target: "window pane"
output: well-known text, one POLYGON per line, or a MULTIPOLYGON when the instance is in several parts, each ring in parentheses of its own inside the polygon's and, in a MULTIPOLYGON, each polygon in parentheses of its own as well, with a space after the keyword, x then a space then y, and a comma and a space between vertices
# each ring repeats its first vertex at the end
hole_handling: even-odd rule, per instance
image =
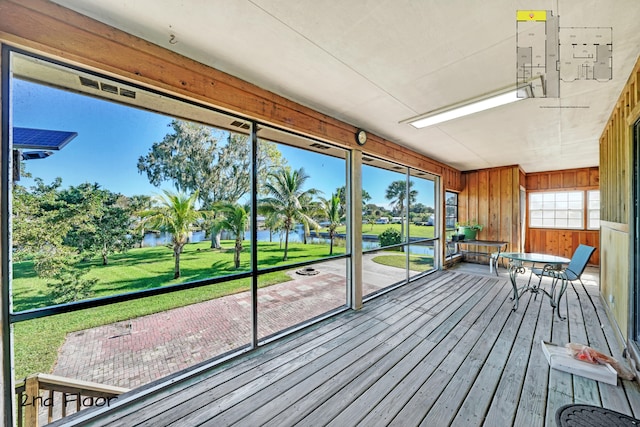
POLYGON ((410 241, 435 237, 435 228, 434 224, 437 223, 435 216, 435 180, 427 178, 425 173, 411 169, 409 208, 409 222, 408 222, 410 241))
POLYGON ((409 276, 414 277, 431 270, 434 268, 434 241, 427 242, 416 244, 411 244, 409 247, 409 276))
POLYGON ((538 218, 532 218, 530 221, 530 226, 533 227, 542 227, 543 225, 542 219, 538 218))
POLYGON ((346 223, 347 210, 346 195, 346 168, 345 151, 326 144, 321 144, 311 140, 267 127, 260 129, 258 145, 259 151, 265 153, 271 152, 278 153, 279 164, 274 164, 267 172, 258 176, 258 213, 263 222, 258 238, 261 243, 258 249, 258 264, 261 269, 277 265, 297 263, 345 253, 346 223))
POLYGON ((284 281, 274 278, 274 273, 259 276, 258 301, 258 338, 262 339, 290 327, 300 324, 334 309, 345 305, 346 301, 347 277, 347 259, 338 259, 317 263, 312 265, 292 269, 277 274, 285 276, 288 280, 284 281))
MULTIPOLYGON (((363 294, 367 296, 367 289, 372 292, 397 283, 400 280, 407 281, 407 249, 398 248, 382 251, 370 252, 371 250, 407 242, 407 184, 407 168, 379 159, 369 158, 368 162, 363 162, 362 171, 363 192, 367 192, 371 196, 367 208, 371 213, 368 217, 368 223, 363 225, 363 249, 366 259, 373 264, 366 264, 363 258, 363 277, 372 277, 372 282, 363 290, 363 294), (367 265, 376 266, 371 271, 367 271, 367 265), (377 283, 374 277, 378 279, 377 283)), ((417 195, 420 191, 426 194, 428 186, 422 185, 415 189, 415 184, 409 184, 409 200, 416 202, 417 195)), ((433 233, 433 226, 413 226, 416 233, 433 233)), ((416 182, 413 177, 411 182, 416 182)))
POLYGON ((576 220, 570 219, 568 225, 569 228, 582 228, 582 221, 580 220, 576 220))
POLYGON ((584 192, 580 191, 575 191, 571 192, 555 192, 529 193, 529 227, 555 228, 583 228, 583 202, 584 192), (536 202, 542 199, 542 203, 536 202))
POLYGON ((530 193, 530 202, 531 204, 536 203, 542 203, 543 199, 543 193, 530 193))
MULTIPOLYGON (((205 108, 186 103, 100 76, 12 53, 12 126, 23 130, 13 133, 13 148, 28 152, 19 135, 56 131, 78 133, 45 159, 23 161, 22 176, 13 188, 13 275, 11 282, 15 312, 90 298, 109 296, 190 282, 195 283, 251 270, 251 241, 245 238, 251 208, 245 205, 249 193, 251 152, 247 141, 252 124, 205 108), (226 222, 218 235, 211 219, 215 217, 226 222), (237 224, 231 217, 240 212, 237 224)), ((73 378, 133 388, 251 342, 251 315, 249 279, 228 280, 221 283, 14 324, 16 374, 21 377, 40 372, 49 372, 73 378)))
POLYGON ((588 227, 590 229, 598 229, 600 225, 599 226, 600 210, 600 194, 599 190, 587 191, 588 199, 589 218, 588 227))

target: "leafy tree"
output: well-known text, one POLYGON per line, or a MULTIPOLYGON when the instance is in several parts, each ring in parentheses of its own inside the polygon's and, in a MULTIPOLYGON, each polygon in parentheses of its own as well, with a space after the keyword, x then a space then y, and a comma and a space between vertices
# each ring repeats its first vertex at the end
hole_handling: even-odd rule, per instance
POLYGON ((220 227, 232 233, 235 237, 234 267, 237 269, 240 268, 240 256, 243 248, 242 243, 244 238, 244 234, 246 230, 249 217, 248 214, 248 209, 238 204, 224 204, 219 210, 224 213, 224 218, 220 222, 220 227))
POLYGON ((60 192, 59 197, 71 206, 76 206, 84 212, 84 218, 82 222, 73 226, 65 238, 65 244, 76 247, 81 254, 97 254, 101 256, 103 265, 107 265, 109 255, 118 252, 124 252, 132 247, 138 239, 131 235, 133 222, 131 213, 126 207, 126 198, 109 190, 101 189, 99 185, 86 183, 60 192))
POLYGON ((51 295, 54 303, 58 304, 71 302, 81 300, 92 296, 93 292, 93 287, 97 282, 98 278, 85 278, 83 272, 75 268, 65 268, 58 273, 55 277, 58 281, 46 284, 52 289, 51 295))
POLYGON ((150 195, 134 195, 133 196, 126 198, 126 207, 134 219, 134 227, 133 232, 140 238, 136 239, 140 242, 140 247, 144 247, 144 239, 146 231, 144 223, 138 215, 138 213, 150 209, 153 201, 150 195))
POLYGON ((266 215, 277 215, 282 218, 285 237, 285 244, 283 261, 288 260, 288 237, 291 230, 296 222, 307 222, 314 227, 318 227, 317 223, 310 217, 304 213, 300 200, 308 196, 312 196, 318 192, 315 189, 303 190, 304 185, 309 177, 302 168, 292 171, 286 168, 282 168, 271 175, 271 179, 265 184, 268 196, 260 201, 259 206, 259 211, 266 215))
POLYGON ((142 220, 157 228, 163 228, 172 235, 172 246, 174 258, 174 279, 180 278, 180 256, 184 247, 188 240, 188 234, 196 222, 204 218, 206 213, 198 211, 195 206, 198 196, 197 192, 188 197, 181 193, 175 193, 164 190, 164 196, 156 196, 157 207, 140 213, 142 220))
POLYGON ((35 185, 29 189, 16 184, 13 189, 13 221, 12 238, 14 249, 14 255, 16 259, 24 257, 54 255, 63 245, 63 240, 71 228, 72 223, 71 219, 72 215, 66 202, 58 198, 57 191, 61 184, 61 179, 57 178, 52 184, 46 185, 41 179, 35 178, 35 185))
POLYGON ((330 198, 322 201, 322 209, 325 215, 329 222, 328 230, 329 232, 330 246, 330 250, 329 255, 333 255, 333 246, 334 242, 335 232, 337 228, 340 224, 340 198, 336 194, 332 194, 330 198))
POLYGON ((372 230, 374 225, 375 225, 377 217, 374 215, 367 215, 365 218, 365 219, 370 226, 370 231, 372 230))
POLYGON ((71 231, 87 227, 89 217, 86 204, 70 203, 60 196, 61 179, 57 178, 50 185, 46 185, 40 178, 35 178, 35 185, 28 190, 24 186, 15 185, 13 191, 13 234, 14 254, 17 260, 23 257, 32 257, 34 261, 34 268, 38 277, 55 280, 46 284, 52 289, 52 298, 55 303, 71 302, 90 296, 97 279, 85 279, 79 267, 78 249, 65 244, 71 231))
MULTIPOLYGON (((209 210, 217 202, 236 203, 241 197, 249 192, 251 187, 251 150, 248 136, 214 129, 200 124, 173 119, 169 126, 173 129, 161 141, 153 144, 148 154, 138 159, 138 171, 146 174, 151 184, 158 186, 167 181, 172 183, 178 192, 197 193, 202 207, 209 210)), ((273 142, 259 141, 257 156, 258 180, 266 180, 270 168, 283 166, 285 161, 273 142)), ((212 247, 219 247, 219 233, 214 216, 206 223, 211 231, 212 247)))

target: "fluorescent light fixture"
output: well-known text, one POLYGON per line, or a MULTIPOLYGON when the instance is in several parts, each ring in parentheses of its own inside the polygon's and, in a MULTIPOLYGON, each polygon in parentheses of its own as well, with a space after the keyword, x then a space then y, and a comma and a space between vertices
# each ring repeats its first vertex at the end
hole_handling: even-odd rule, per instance
POLYGON ((530 84, 514 89, 504 90, 500 92, 486 95, 483 97, 457 104, 409 119, 403 121, 400 123, 407 123, 419 129, 479 112, 525 99, 533 96, 530 84))

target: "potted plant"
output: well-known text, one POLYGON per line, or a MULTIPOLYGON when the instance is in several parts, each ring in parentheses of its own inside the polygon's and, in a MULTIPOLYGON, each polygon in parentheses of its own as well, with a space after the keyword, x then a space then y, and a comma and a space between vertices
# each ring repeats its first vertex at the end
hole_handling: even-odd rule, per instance
POLYGON ((482 230, 483 226, 474 221, 469 222, 462 222, 456 223, 456 227, 459 235, 464 235, 464 240, 475 240, 477 232, 482 230))

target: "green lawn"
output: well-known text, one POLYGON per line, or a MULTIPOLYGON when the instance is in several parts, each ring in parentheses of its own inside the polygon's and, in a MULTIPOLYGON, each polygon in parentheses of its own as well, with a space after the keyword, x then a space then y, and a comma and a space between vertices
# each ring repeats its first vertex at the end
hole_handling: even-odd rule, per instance
MULTIPOLYGON (((385 255, 374 256, 373 261, 379 264, 403 269, 406 268, 406 258, 404 253, 392 254, 385 253, 385 255)), ((411 255, 409 258, 409 269, 415 271, 426 271, 433 268, 433 257, 424 255, 411 255)))
MULTIPOLYGON (((250 259, 249 242, 245 242, 245 248, 242 252, 240 269, 235 270, 233 264, 233 241, 223 241, 221 250, 210 249, 210 242, 203 242, 186 245, 181 256, 181 278, 173 280, 174 260, 172 254, 172 250, 164 246, 132 249, 125 253, 112 255, 106 267, 98 260, 87 262, 80 266, 87 271, 87 277, 97 278, 98 282, 94 289, 96 297, 147 289, 179 283, 199 280, 246 271, 250 270, 250 259)), ((13 296, 14 310, 19 311, 52 305, 49 295, 50 290, 46 284, 47 280, 38 278, 35 273, 32 262, 27 261, 13 264, 13 296)), ((282 262, 283 250, 278 242, 258 242, 258 261, 260 267, 270 267, 326 257, 329 251, 328 245, 316 244, 305 245, 293 243, 289 245, 288 262, 282 262)), ((334 254, 344 253, 344 247, 334 247, 334 254)))
MULTIPOLYGON (((50 373, 57 357, 57 352, 69 332, 116 322, 192 304, 247 290, 250 286, 250 279, 242 279, 198 288, 38 319, 14 324, 16 379, 37 372, 50 373)), ((124 254, 113 255, 106 267, 97 261, 84 263, 88 277, 97 277, 99 281, 95 288, 95 297, 151 288, 223 275, 241 271, 248 271, 250 263, 249 248, 243 251, 241 269, 233 270, 233 242, 224 241, 222 250, 211 250, 209 241, 187 245, 181 257, 181 279, 173 280, 173 261, 171 248, 163 247, 133 249, 124 254)), ((35 276, 31 262, 14 263, 13 296, 16 311, 50 305, 46 281, 35 276)), ((328 255, 328 245, 312 244, 305 245, 293 243, 289 245, 289 259, 285 264, 282 260, 283 252, 279 243, 259 242, 259 266, 264 267, 288 264, 313 259, 320 259, 328 255)), ((289 276, 282 272, 260 275, 259 286, 263 287, 289 280, 289 276)), ((334 246, 334 254, 344 253, 344 248, 334 246)))

